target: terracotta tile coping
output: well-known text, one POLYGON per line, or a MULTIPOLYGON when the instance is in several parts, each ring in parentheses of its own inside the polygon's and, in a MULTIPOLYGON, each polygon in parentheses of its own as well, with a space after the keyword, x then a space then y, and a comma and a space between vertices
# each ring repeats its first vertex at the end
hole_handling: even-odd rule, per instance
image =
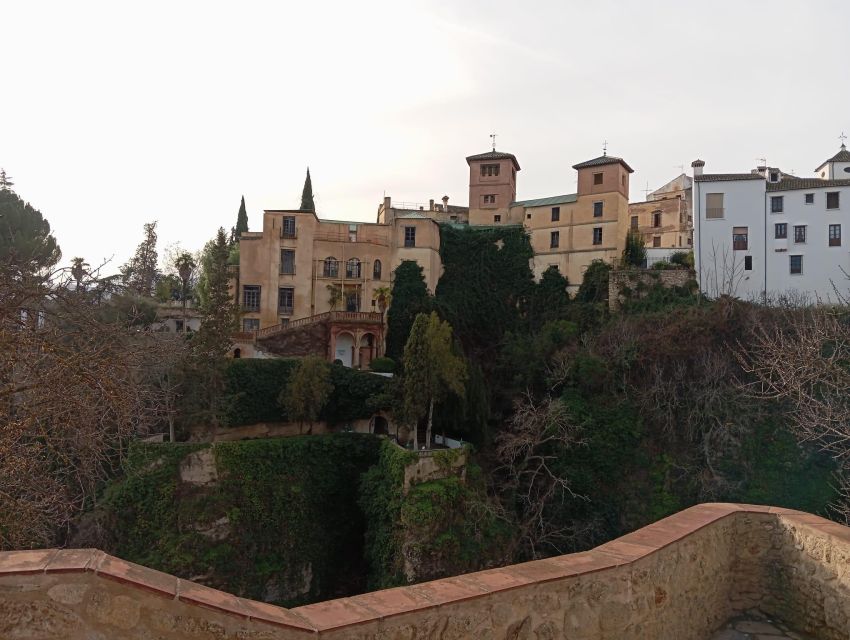
POLYGON ((775 516, 789 523, 850 542, 850 529, 814 515, 785 508, 729 503, 707 503, 690 508, 588 551, 529 562, 409 586, 390 589, 308 605, 289 610, 239 597, 114 557, 95 549, 55 549, 0 552, 0 576, 69 573, 89 573, 191 605, 207 608, 246 619, 288 628, 313 635, 326 630, 377 622, 385 618, 462 602, 492 594, 566 578, 590 574, 630 564, 685 538, 704 527, 737 513, 764 514, 775 516))

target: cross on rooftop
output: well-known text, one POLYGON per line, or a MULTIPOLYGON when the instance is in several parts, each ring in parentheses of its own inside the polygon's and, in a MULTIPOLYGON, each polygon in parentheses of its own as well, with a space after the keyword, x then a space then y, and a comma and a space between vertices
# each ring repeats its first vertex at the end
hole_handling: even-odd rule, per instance
POLYGON ((496 138, 497 134, 496 133, 492 133, 490 134, 492 145, 492 149, 495 153, 496 145, 496 138))
POLYGON ((841 141, 841 147, 844 148, 845 148, 845 141, 847 138, 847 137, 842 130, 841 136, 840 134, 839 138, 841 141))

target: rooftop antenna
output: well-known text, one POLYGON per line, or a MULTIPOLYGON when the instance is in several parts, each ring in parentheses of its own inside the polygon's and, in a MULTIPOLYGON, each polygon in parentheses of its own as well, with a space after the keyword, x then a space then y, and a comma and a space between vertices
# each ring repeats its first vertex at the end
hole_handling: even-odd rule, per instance
POLYGON ((847 148, 844 141, 848 138, 847 137, 842 130, 841 136, 840 134, 839 138, 841 141, 841 148, 843 149, 847 148))
POLYGON ((10 190, 8 189, 15 184, 11 181, 11 177, 6 175, 5 169, 0 169, 0 191, 10 190))
POLYGON ((678 168, 680 169, 680 173, 685 173, 685 165, 683 164, 679 164, 681 165, 674 165, 674 168, 678 168))
POLYGON ((755 159, 761 162, 761 166, 767 166, 767 162, 766 158, 762 158, 757 158, 755 159))
POLYGON ((497 134, 496 133, 492 133, 490 134, 492 145, 492 151, 495 152, 496 148, 496 138, 497 134))
POLYGON ((648 198, 648 194, 653 190, 649 188, 648 180, 645 187, 647 188, 643 189, 643 190, 645 194, 645 202, 648 198))
POLYGON ((603 156, 607 156, 607 147, 608 145, 607 140, 604 140, 603 143, 603 156))

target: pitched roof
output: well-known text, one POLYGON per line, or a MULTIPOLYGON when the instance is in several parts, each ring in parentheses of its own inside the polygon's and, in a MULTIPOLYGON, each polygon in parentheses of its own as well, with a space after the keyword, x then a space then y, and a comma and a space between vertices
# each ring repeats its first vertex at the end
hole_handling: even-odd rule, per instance
POLYGON ((767 191, 779 191, 792 190, 811 189, 850 186, 850 179, 840 179, 828 180, 816 178, 784 178, 778 182, 774 183, 768 183, 767 187, 767 191))
POLYGON ((510 206, 522 206, 526 208, 542 207, 546 206, 577 202, 577 194, 566 194, 555 196, 512 202, 510 206))
POLYGON ((492 150, 487 152, 468 156, 466 159, 468 163, 475 161, 483 161, 492 160, 511 159, 516 169, 520 171, 520 166, 516 158, 513 154, 492 150))
POLYGON ((845 145, 842 143, 840 151, 836 155, 822 163, 814 170, 817 172, 825 165, 832 162, 850 162, 850 151, 847 150, 845 145))
POLYGON ((572 166, 575 170, 618 163, 623 165, 629 173, 633 173, 633 170, 622 158, 604 155, 572 166))
POLYGON ((765 180, 764 176, 757 173, 732 173, 728 174, 705 174, 694 176, 694 180, 697 182, 717 182, 743 180, 765 180))

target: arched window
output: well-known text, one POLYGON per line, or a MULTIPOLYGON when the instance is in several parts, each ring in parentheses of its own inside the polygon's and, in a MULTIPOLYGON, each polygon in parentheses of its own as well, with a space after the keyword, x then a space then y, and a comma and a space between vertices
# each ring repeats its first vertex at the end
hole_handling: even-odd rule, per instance
POLYGON ((360 278, 361 270, 361 264, 359 259, 355 258, 352 258, 347 261, 346 266, 346 278, 358 279, 360 278))
POLYGON ((328 257, 324 260, 323 275, 325 277, 329 277, 334 278, 338 276, 338 272, 339 266, 338 260, 334 257, 328 257))
POLYGON ((373 264, 373 279, 377 280, 381 280, 382 270, 382 265, 380 260, 376 259, 373 264))

